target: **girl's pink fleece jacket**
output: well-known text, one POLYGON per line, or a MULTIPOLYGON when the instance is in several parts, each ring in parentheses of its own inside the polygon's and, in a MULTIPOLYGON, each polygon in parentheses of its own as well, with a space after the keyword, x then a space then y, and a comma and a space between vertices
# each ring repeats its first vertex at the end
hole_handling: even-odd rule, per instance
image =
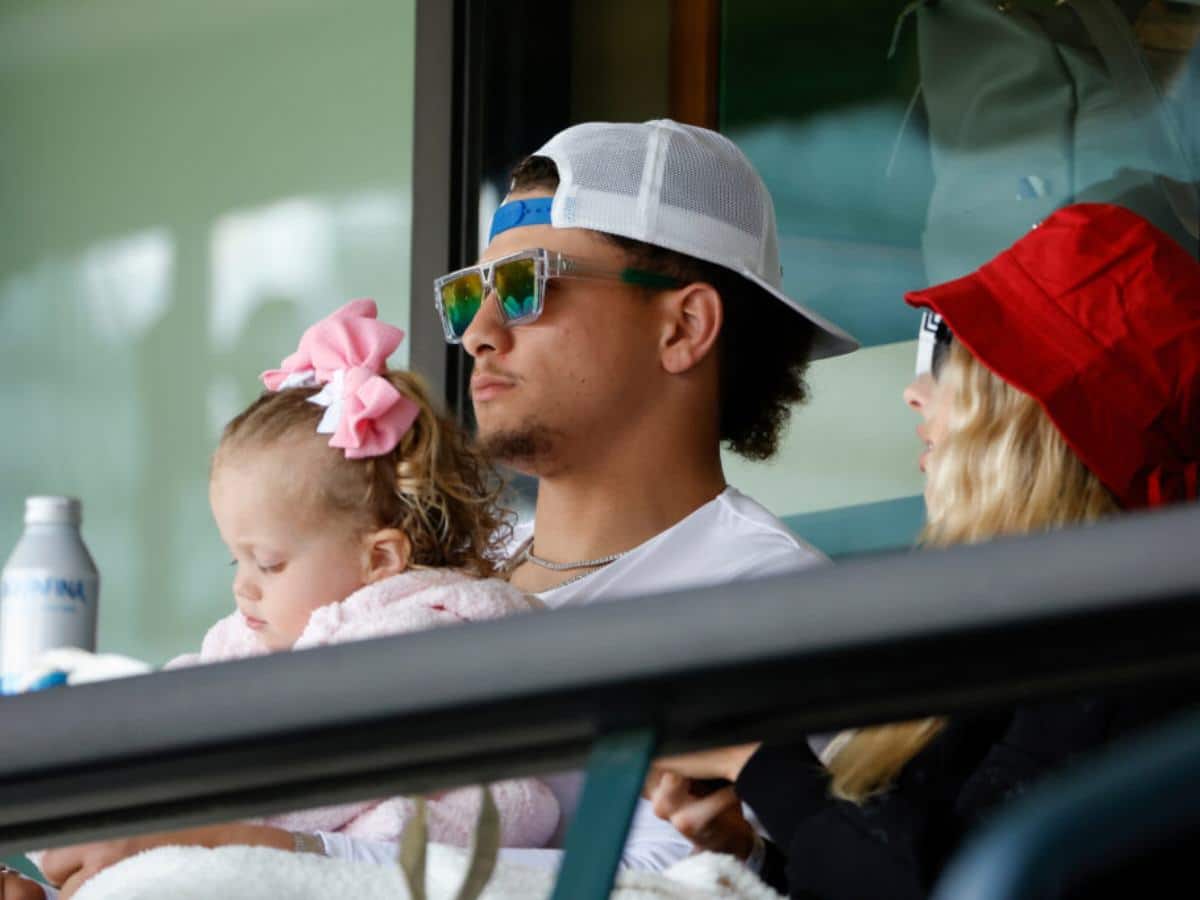
MULTIPOLYGON (((315 610, 293 649, 302 649, 484 620, 542 609, 540 601, 497 579, 475 579, 449 569, 415 569, 362 588, 344 600, 315 610)), ((296 832, 335 831, 371 840, 397 840, 415 805, 406 797, 390 798, 271 816, 259 821, 296 832)), ((490 785, 501 817, 503 847, 544 847, 556 830, 560 813, 558 803, 549 788, 537 779, 517 779, 490 785)), ((470 843, 479 806, 479 788, 471 787, 440 792, 426 798, 430 840, 464 846, 470 843)), ((167 669, 267 654, 238 612, 219 620, 206 634, 199 654, 188 654, 170 661, 167 669)))

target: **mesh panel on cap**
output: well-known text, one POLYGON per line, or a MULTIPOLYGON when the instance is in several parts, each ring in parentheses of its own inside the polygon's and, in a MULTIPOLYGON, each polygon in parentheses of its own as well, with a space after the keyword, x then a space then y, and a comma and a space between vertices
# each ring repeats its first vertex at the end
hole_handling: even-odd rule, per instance
POLYGON ((551 214, 554 227, 580 227, 639 240, 722 266, 746 277, 809 319, 818 329, 813 359, 849 352, 857 346, 850 336, 783 293, 774 211, 766 188, 748 160, 732 141, 714 132, 664 119, 641 123, 583 123, 553 136, 535 155, 549 156, 558 164, 561 181, 551 214))
POLYGON ((662 203, 686 209, 734 226, 759 240, 764 228, 763 188, 749 165, 729 165, 730 157, 740 157, 740 152, 729 142, 714 134, 700 136, 679 131, 672 131, 665 158, 660 199, 662 203))
POLYGON ((640 188, 647 149, 644 138, 635 132, 614 129, 602 131, 581 126, 564 133, 562 141, 552 141, 548 147, 558 144, 570 159, 571 179, 577 187, 637 197, 640 188))

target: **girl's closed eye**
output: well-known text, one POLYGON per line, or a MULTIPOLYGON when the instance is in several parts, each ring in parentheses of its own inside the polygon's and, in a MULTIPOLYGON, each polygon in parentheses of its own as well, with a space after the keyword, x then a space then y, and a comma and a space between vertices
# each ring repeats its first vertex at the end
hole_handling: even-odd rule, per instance
POLYGON ((283 570, 285 563, 282 561, 269 563, 256 562, 256 566, 261 573, 268 574, 274 574, 283 570))

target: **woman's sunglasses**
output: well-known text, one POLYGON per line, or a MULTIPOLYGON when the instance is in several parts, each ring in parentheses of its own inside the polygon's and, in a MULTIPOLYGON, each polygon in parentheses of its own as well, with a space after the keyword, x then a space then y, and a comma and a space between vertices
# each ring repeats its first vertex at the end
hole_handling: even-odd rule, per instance
POLYGON ((521 251, 483 264, 462 269, 434 280, 435 302, 443 325, 446 341, 458 344, 491 293, 495 293, 504 324, 510 326, 535 321, 542 313, 547 282, 553 278, 577 278, 607 280, 658 290, 681 287, 684 282, 669 276, 630 267, 619 269, 594 264, 545 249, 538 248, 521 251))
POLYGON ((949 355, 953 339, 952 333, 942 317, 926 309, 922 315, 922 319, 918 336, 918 346, 916 372, 918 376, 928 373, 937 379, 949 355))

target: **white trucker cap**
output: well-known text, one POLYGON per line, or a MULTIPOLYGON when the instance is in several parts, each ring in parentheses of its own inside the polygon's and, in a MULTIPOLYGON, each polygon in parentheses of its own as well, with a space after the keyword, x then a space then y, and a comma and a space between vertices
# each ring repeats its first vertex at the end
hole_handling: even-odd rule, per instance
POLYGON ((812 359, 827 358, 852 352, 860 346, 852 336, 783 292, 774 206, 764 183, 742 151, 730 139, 710 130, 665 119, 638 123, 585 123, 562 130, 532 155, 551 158, 556 165, 560 181, 550 209, 553 227, 579 227, 630 238, 713 263, 734 271, 793 308, 817 327, 812 359))

